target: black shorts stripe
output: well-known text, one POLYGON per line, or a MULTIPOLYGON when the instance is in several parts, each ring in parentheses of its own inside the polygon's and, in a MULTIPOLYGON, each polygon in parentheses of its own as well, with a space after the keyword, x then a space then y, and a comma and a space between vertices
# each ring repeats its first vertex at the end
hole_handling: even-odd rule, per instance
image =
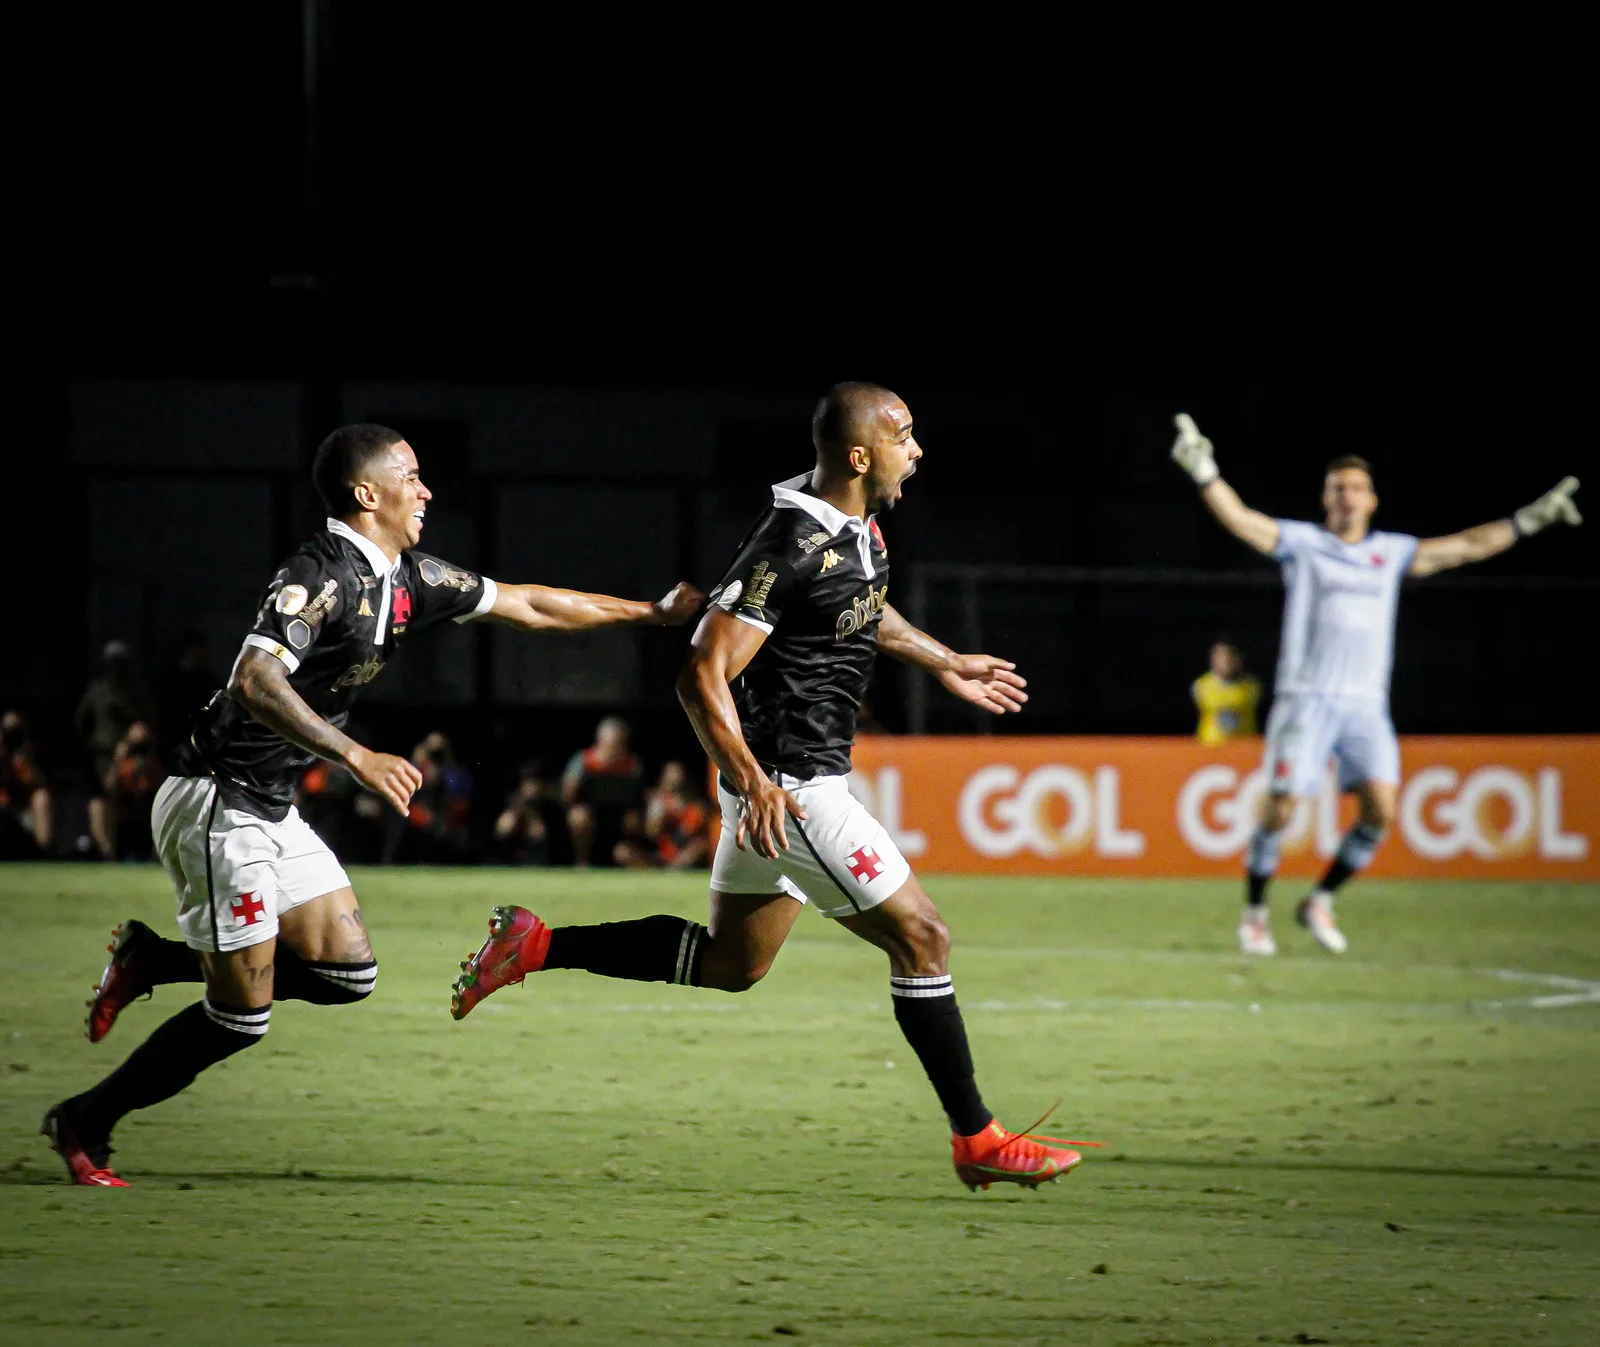
POLYGON ((220 792, 218 787, 214 784, 211 802, 207 813, 205 829, 205 860, 208 900, 213 938, 213 948, 216 953, 221 952, 215 896, 212 860, 210 847, 212 826, 220 792))
POLYGON ((862 910, 856 900, 851 890, 844 885, 832 871, 811 842, 799 820, 791 817, 790 821, 799 833, 819 866, 833 881, 850 903, 854 911, 858 913, 862 910))

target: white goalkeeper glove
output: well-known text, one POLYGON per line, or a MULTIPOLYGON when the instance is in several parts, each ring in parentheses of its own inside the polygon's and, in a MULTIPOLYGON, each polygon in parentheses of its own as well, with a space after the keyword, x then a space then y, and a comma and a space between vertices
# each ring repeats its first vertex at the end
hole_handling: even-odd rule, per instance
POLYGON ((1213 448, 1211 442, 1201 434, 1192 418, 1181 412, 1175 418, 1178 434, 1171 451, 1172 458, 1202 489, 1218 478, 1219 472, 1213 458, 1213 448))
POLYGON ((1577 477, 1567 476, 1552 489, 1530 504, 1516 511, 1513 517, 1514 528, 1519 537, 1531 535, 1554 524, 1561 523, 1575 526, 1581 524, 1582 517, 1571 498, 1580 485, 1577 477))

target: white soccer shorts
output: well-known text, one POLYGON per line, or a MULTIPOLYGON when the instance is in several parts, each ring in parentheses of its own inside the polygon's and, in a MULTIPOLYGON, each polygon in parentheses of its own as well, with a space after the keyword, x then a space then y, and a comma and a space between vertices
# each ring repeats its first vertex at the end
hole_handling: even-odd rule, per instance
POLYGON ((152 826, 157 854, 177 890, 179 927, 189 947, 216 952, 238 950, 276 937, 281 914, 314 898, 349 886, 348 876, 330 849, 292 806, 284 820, 273 822, 221 805, 213 778, 169 777, 158 790, 153 806, 152 826))
POLYGON ((836 918, 860 912, 882 903, 907 882, 912 870, 886 829, 849 793, 844 776, 824 776, 805 781, 779 773, 775 782, 796 797, 809 816, 803 821, 786 815, 785 828, 790 847, 775 860, 764 858, 747 842, 743 852, 734 843, 739 820, 739 797, 718 784, 722 831, 712 867, 710 886, 713 891, 743 894, 785 894, 813 905, 825 916, 836 918))
POLYGON ((1267 721, 1265 766, 1270 792, 1280 795, 1314 795, 1321 791, 1329 757, 1337 759, 1341 791, 1364 782, 1398 784, 1400 777, 1400 753, 1398 740, 1386 707, 1382 703, 1302 695, 1275 700, 1267 721))

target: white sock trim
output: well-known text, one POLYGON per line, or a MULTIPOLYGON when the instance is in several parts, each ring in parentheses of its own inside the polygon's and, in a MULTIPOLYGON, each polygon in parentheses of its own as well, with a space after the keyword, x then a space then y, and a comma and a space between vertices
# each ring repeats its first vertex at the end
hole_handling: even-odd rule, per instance
POLYGON ((953 980, 949 974, 924 977, 907 977, 891 976, 890 987, 892 996, 916 999, 941 997, 953 995, 953 980))
POLYGON ((206 998, 204 1004, 205 1014, 214 1022, 223 1027, 251 1036, 262 1036, 268 1032, 271 1012, 270 1006, 257 1010, 237 1012, 217 1008, 206 998))

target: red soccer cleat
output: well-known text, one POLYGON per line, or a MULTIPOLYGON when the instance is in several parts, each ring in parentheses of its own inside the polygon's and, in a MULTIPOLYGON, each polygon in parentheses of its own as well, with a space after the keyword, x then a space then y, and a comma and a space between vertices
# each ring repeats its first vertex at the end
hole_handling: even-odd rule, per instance
POLYGON ((1014 1134, 992 1120, 985 1130, 973 1136, 952 1135, 953 1159, 958 1178, 972 1189, 988 1189, 993 1182, 1011 1182, 1033 1188, 1064 1175, 1081 1163, 1082 1156, 1075 1150, 1056 1148, 1072 1146, 1100 1146, 1098 1142, 1065 1141, 1028 1132, 1014 1134))
POLYGON ((494 908, 489 921, 490 936, 478 952, 461 965, 462 973, 454 984, 451 1005, 452 1018, 460 1021, 483 999, 501 987, 521 983, 526 975, 542 970, 551 939, 551 929, 529 910, 515 906, 499 906, 494 908))
POLYGON ((100 1154, 91 1154, 79 1142, 60 1104, 47 1111, 40 1130, 50 1141, 51 1148, 60 1155, 67 1168, 71 1182, 78 1186, 125 1187, 131 1186, 109 1168, 109 1146, 100 1154))
POLYGON ((152 934, 149 927, 134 918, 115 927, 111 944, 107 946, 111 958, 94 990, 93 998, 87 1004, 89 1012, 85 1022, 85 1033, 91 1043, 98 1043, 109 1033, 121 1011, 134 1000, 149 993, 151 988, 140 983, 138 974, 139 950, 145 939, 152 934))

